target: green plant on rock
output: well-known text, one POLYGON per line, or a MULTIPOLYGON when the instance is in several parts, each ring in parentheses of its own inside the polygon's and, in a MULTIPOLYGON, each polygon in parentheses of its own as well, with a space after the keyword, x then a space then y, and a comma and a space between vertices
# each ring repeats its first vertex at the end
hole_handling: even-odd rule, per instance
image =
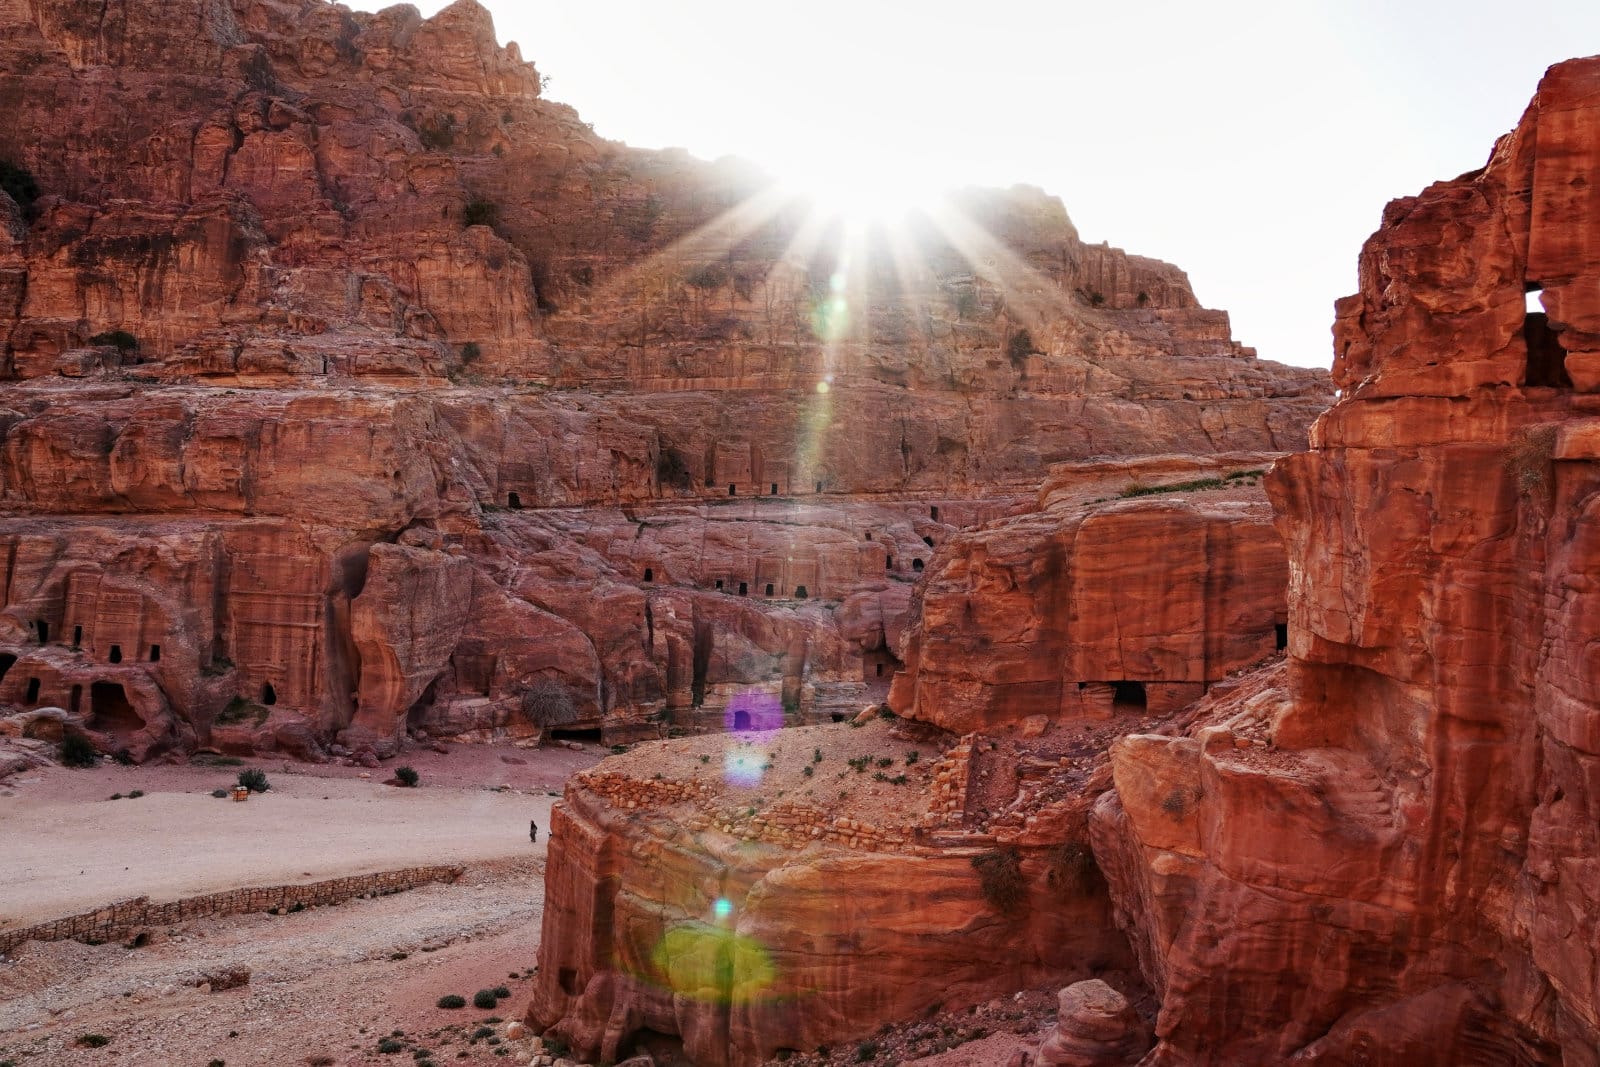
POLYGON ((59 747, 59 760, 63 766, 75 768, 90 768, 96 766, 98 761, 98 754, 92 741, 84 735, 75 731, 65 733, 59 747))
POLYGON ((249 768, 240 772, 237 779, 237 784, 255 793, 265 793, 270 787, 264 771, 258 768, 249 768))
POLYGON ((978 874, 981 892, 986 902, 998 912, 1009 915, 1015 913, 1026 899, 1026 885, 1021 869, 1020 855, 1015 849, 1008 848, 989 851, 973 857, 970 862, 978 874))

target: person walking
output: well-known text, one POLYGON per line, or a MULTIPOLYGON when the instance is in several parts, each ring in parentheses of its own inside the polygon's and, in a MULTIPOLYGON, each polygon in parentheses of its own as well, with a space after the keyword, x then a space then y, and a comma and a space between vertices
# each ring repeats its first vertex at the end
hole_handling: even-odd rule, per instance
POLYGON ((538 829, 536 821, 530 819, 529 833, 530 841, 536 843, 537 839, 538 829))

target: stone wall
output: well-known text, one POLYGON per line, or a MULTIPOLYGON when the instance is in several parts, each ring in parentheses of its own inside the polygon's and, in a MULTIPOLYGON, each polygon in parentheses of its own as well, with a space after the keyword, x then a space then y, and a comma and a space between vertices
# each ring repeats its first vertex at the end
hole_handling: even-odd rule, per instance
POLYGON ((92 944, 136 936, 143 928, 172 925, 197 919, 336 904, 364 895, 389 895, 435 882, 452 883, 464 872, 462 867, 435 865, 358 875, 304 884, 241 888, 156 904, 143 896, 13 931, 0 931, 0 956, 28 941, 80 940, 92 944))

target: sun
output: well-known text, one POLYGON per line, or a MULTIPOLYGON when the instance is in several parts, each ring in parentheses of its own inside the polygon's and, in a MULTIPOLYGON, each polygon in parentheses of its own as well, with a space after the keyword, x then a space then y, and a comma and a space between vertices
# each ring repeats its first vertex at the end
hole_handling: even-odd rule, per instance
POLYGON ((930 211, 941 202, 946 191, 936 175, 918 161, 893 157, 890 153, 862 149, 851 152, 830 152, 821 158, 809 159, 783 168, 782 186, 790 195, 809 202, 818 217, 837 217, 854 224, 893 224, 914 213, 930 211))

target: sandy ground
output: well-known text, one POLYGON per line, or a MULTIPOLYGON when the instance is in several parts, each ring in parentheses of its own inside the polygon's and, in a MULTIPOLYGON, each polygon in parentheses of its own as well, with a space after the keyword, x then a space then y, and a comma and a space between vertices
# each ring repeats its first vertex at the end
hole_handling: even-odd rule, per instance
POLYGON ((237 887, 301 882, 424 864, 481 862, 529 855, 528 820, 547 828, 552 795, 573 770, 596 763, 603 751, 529 750, 484 746, 448 746, 448 755, 419 749, 361 779, 361 769, 246 760, 266 771, 273 789, 242 804, 211 797, 211 789, 232 783, 241 767, 196 765, 125 767, 109 764, 90 770, 51 768, 13 778, 0 794, 0 930, 22 926, 142 895, 160 901, 237 887), (403 761, 419 770, 422 785, 412 790, 381 784, 403 761), (139 799, 106 799, 142 789, 139 799))

